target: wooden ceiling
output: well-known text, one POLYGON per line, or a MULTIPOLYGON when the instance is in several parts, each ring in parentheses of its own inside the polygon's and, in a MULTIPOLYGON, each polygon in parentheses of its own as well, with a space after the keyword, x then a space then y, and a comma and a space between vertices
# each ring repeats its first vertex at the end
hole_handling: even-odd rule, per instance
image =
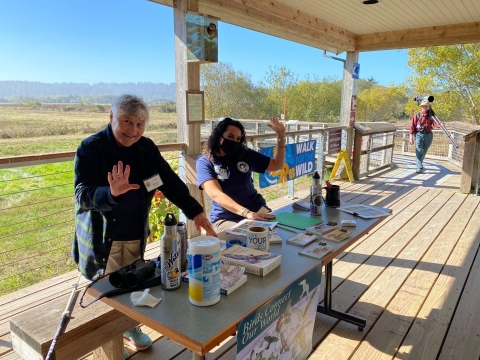
MULTIPOLYGON (((199 0, 199 12, 217 17, 224 22, 339 54, 345 51, 368 51, 480 42, 480 0, 379 0, 378 4, 366 5, 360 0, 199 0)), ((173 0, 150 0, 157 3, 173 7, 173 0)))

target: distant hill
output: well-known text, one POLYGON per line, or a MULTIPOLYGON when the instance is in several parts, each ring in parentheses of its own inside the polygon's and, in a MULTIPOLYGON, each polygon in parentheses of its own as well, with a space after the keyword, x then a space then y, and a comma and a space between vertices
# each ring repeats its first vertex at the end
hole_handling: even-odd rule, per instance
POLYGON ((138 95, 148 102, 154 102, 175 101, 175 83, 166 84, 162 83, 141 82, 135 83, 99 83, 91 85, 87 83, 48 83, 25 81, 0 81, 0 102, 16 102, 37 101, 45 103, 75 103, 79 102, 102 103, 100 104, 110 103, 112 99, 121 94, 129 93, 138 95))

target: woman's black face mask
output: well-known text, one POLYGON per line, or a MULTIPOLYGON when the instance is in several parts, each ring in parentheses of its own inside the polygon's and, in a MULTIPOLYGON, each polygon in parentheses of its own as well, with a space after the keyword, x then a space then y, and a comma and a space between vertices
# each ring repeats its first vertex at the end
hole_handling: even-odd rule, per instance
POLYGON ((227 156, 237 156, 240 151, 242 147, 243 146, 241 142, 238 142, 227 139, 223 137, 223 142, 224 143, 220 144, 220 148, 225 152, 227 156))

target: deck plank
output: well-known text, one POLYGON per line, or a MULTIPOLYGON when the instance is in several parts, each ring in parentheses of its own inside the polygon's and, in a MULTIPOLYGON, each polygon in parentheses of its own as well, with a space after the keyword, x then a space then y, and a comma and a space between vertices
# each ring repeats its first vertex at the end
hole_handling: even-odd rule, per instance
MULTIPOLYGON (((367 332, 388 303, 391 298, 391 292, 395 290, 394 282, 398 273, 398 268, 390 266, 396 258, 437 211, 451 198, 452 194, 434 190, 427 193, 434 195, 433 199, 425 198, 426 205, 421 207, 419 213, 407 222, 403 222, 404 226, 384 243, 377 251, 351 275, 347 278, 341 278, 341 283, 333 293, 333 305, 341 311, 347 311, 351 309, 350 313, 367 319, 367 332)), ((328 352, 322 342, 314 351, 312 359, 322 358, 326 355, 341 359, 350 357, 352 351, 351 346, 357 346, 365 332, 358 332, 357 327, 341 322, 331 333, 332 325, 320 323, 319 327, 314 329, 314 333, 317 332, 325 337, 323 342, 328 343, 328 352)), ((406 208, 418 207, 423 202, 417 201, 414 205, 406 208)), ((403 211, 396 219, 402 218, 400 215, 411 211, 403 211)), ((319 318, 326 319, 325 315, 321 314, 319 318)), ((409 256, 416 256, 411 252, 409 256)), ((333 322, 337 326, 338 321, 333 322)), ((414 210, 413 215, 418 213, 414 210)))
POLYGON ((458 306, 461 311, 456 311, 453 321, 450 326, 445 343, 440 354, 439 360, 452 359, 452 358, 461 359, 480 359, 480 303, 479 299, 480 293, 480 283, 478 280, 480 277, 480 257, 477 256, 471 270, 464 290, 458 306))
MULTIPOLYGON (((436 250, 440 259, 443 251, 449 255, 439 276, 433 284, 432 289, 417 316, 415 321, 404 340, 398 352, 397 359, 436 359, 449 326, 450 320, 453 315, 474 258, 473 248, 477 248, 480 243, 480 239, 478 235, 480 228, 480 216, 479 197, 469 196, 460 210, 451 222, 458 221, 460 224, 458 234, 453 231, 449 233, 444 231, 444 239, 436 242, 435 247, 430 249, 432 258, 436 250), (458 242, 450 241, 456 237, 460 236, 458 242), (467 225, 461 228, 465 220, 469 221, 467 225), (453 244, 452 252, 448 251, 453 244)), ((422 260, 421 269, 425 268, 426 264, 422 260)))
MULTIPOLYGON (((448 256, 449 251, 438 251, 437 236, 466 198, 464 194, 456 194, 434 217, 397 257, 376 282, 377 285, 384 278, 382 285, 377 287, 377 292, 382 292, 382 296, 388 295, 387 287, 396 293, 390 295, 389 303, 382 314, 356 351, 352 359, 377 359, 388 355, 393 357, 429 293, 448 256), (423 255, 422 270, 416 268, 423 255), (432 252, 422 255, 430 249, 432 252), (398 289, 393 290, 396 284, 398 289)), ((442 234, 452 237, 450 230, 456 231, 457 239, 451 239, 452 248, 461 233, 460 225, 466 225, 466 220, 461 224, 454 224, 442 234)), ((376 293, 372 296, 378 298, 376 293)))

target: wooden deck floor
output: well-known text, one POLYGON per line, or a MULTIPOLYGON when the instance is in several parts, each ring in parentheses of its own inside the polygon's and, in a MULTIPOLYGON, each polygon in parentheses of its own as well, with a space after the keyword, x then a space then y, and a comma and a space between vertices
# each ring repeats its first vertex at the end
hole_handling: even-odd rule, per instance
MULTIPOLYGON (((460 170, 449 163, 427 161, 425 174, 416 174, 413 158, 395 158, 395 167, 354 183, 341 182, 341 202, 360 203, 391 208, 393 214, 335 260, 333 267, 333 307, 366 318, 367 326, 362 332, 353 326, 318 313, 314 331, 314 350, 308 359, 445 359, 478 360, 480 355, 480 260, 478 253, 480 243, 480 196, 458 194, 460 170)), ((0 298, 0 360, 19 359, 11 348, 8 320, 17 314, 70 292, 76 274, 70 273, 0 298)), ((168 359, 183 360, 191 359, 191 352, 157 333, 144 328, 156 341, 150 350, 131 355, 131 359, 168 359)), ((236 338, 231 338, 210 353, 206 359, 234 360, 236 353, 236 338)), ((279 208, 292 200, 283 199, 269 205, 279 208)), ((158 253, 158 245, 148 248, 151 255, 158 253)), ((297 197, 306 196, 306 192, 299 192, 297 197)))

